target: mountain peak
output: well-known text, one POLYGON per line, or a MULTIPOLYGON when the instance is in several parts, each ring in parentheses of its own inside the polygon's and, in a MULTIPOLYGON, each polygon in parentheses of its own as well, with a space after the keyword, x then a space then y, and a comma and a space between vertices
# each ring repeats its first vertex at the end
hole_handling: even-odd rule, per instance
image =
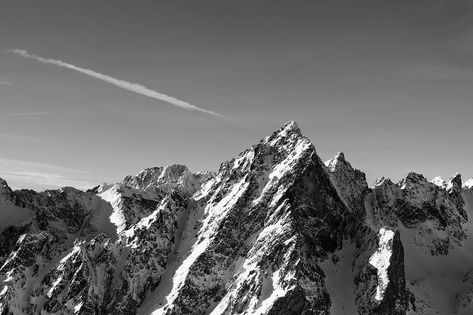
POLYGON ((441 188, 446 188, 447 184, 444 179, 440 176, 436 176, 438 177, 433 178, 430 182, 441 188))
POLYGON ((301 131, 298 126, 294 121, 290 121, 286 123, 281 127, 275 131, 268 137, 266 137, 262 142, 267 143, 273 146, 281 144, 281 142, 285 142, 290 139, 293 139, 298 138, 302 136, 301 131))
POLYGON ((368 187, 365 174, 361 171, 353 168, 349 162, 345 158, 343 152, 338 152, 333 158, 325 162, 325 165, 328 169, 331 175, 332 182, 340 194, 347 207, 361 216, 363 215, 363 199, 368 187))
POLYGON ((469 189, 473 188, 473 177, 471 178, 464 183, 463 183, 462 187, 468 189, 469 189))
POLYGON ((461 188, 462 186, 462 179, 461 174, 457 172, 453 175, 452 176, 449 180, 447 185, 447 189, 450 189, 454 187, 461 188))
POLYGON ((0 178, 0 190, 2 190, 8 187, 9 189, 9 187, 6 181, 2 178, 0 178))
POLYGON ((12 192, 11 188, 9 187, 7 183, 4 179, 0 178, 0 196, 5 196, 3 197, 9 198, 11 196, 12 192))
POLYGON ((285 130, 295 132, 299 132, 300 134, 300 130, 296 122, 292 120, 291 120, 287 122, 279 129, 281 130, 285 130))
POLYGON ((427 179, 421 174, 414 172, 409 172, 407 176, 400 181, 399 184, 401 187, 401 189, 405 188, 412 185, 416 185, 420 183, 429 183, 427 179))
POLYGON ((334 157, 329 160, 327 160, 324 164, 329 168, 331 172, 334 172, 337 167, 339 164, 340 163, 344 164, 348 163, 345 159, 344 153, 342 152, 338 152, 334 157))
POLYGON ((390 186, 394 185, 394 184, 390 178, 387 178, 383 176, 381 176, 376 179, 372 187, 373 188, 380 186, 386 185, 390 186))

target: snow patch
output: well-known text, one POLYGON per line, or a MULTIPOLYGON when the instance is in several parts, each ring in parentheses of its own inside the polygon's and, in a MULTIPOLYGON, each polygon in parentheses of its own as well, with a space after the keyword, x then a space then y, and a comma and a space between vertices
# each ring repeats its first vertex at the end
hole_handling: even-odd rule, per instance
POLYGON ((270 179, 276 178, 281 179, 288 171, 292 169, 299 159, 302 157, 303 153, 307 151, 311 146, 310 142, 305 139, 297 143, 292 151, 286 158, 283 162, 277 165, 269 176, 270 179))
POLYGON ((336 156, 324 162, 325 166, 332 172, 334 172, 339 162, 344 159, 344 155, 342 152, 338 152, 336 156))
POLYGON ((383 298, 384 292, 389 282, 388 273, 388 269, 390 265, 390 259, 392 255, 392 244, 394 236, 394 231, 386 228, 381 228, 379 231, 379 239, 378 248, 376 252, 369 258, 369 263, 379 271, 377 272, 378 278, 378 284, 375 297, 376 300, 381 301, 383 298))
POLYGON ((470 179, 463 183, 463 188, 469 189, 473 188, 473 178, 470 178, 470 179))
POLYGON ((180 288, 183 286, 191 267, 197 259, 208 247, 222 220, 228 211, 232 208, 247 189, 249 184, 246 175, 240 182, 233 187, 230 193, 226 196, 216 205, 211 204, 206 207, 204 211, 205 212, 204 219, 201 230, 201 235, 190 251, 189 255, 185 258, 177 269, 173 276, 171 292, 165 297, 165 302, 163 306, 150 313, 156 315, 161 315, 166 313, 168 307, 173 304, 179 293, 180 288))
POLYGON ((62 276, 61 276, 56 279, 47 293, 47 297, 50 298, 51 298, 54 291, 54 290, 57 286, 62 280, 62 276))
POLYGON ((430 182, 441 188, 444 188, 444 190, 447 186, 447 184, 445 180, 443 180, 443 178, 439 176, 438 176, 434 178, 430 181, 430 182))
POLYGON ((121 205, 121 195, 118 191, 118 186, 116 185, 101 194, 97 195, 104 200, 110 203, 113 209, 113 211, 109 218, 112 223, 116 225, 117 229, 117 235, 124 229, 126 224, 126 220, 121 210, 120 203, 121 205))
POLYGON ((82 300, 81 302, 76 305, 75 305, 74 309, 74 313, 78 313, 80 310, 83 304, 82 300))

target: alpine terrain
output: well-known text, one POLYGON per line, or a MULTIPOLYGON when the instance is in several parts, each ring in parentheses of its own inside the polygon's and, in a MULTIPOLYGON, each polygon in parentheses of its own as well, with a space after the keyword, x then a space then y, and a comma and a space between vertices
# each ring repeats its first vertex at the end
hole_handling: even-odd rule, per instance
POLYGON ((85 192, 70 187, 40 192, 10 189, 5 181, 0 181, 0 314, 212 314, 260 314, 268 315, 315 314, 473 314, 473 178, 463 183, 459 173, 446 182, 438 177, 431 181, 413 171, 397 184, 386 178, 380 178, 371 187, 367 184, 364 173, 352 167, 341 152, 325 163, 318 156, 316 150, 294 122, 289 122, 230 161, 222 163, 218 172, 192 173, 183 165, 148 168, 113 185, 103 184, 85 192))

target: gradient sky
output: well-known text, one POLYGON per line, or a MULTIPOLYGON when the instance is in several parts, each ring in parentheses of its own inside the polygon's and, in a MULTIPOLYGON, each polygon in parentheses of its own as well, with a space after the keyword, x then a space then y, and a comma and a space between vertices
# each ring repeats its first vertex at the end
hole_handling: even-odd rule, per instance
POLYGON ((397 1, 388 0, 358 1, 116 1, 2 1, 0 11, 0 175, 14 187, 44 188, 69 185, 85 188, 103 182, 115 182, 146 167, 182 163, 194 171, 205 169, 217 170, 222 161, 230 159, 289 120, 295 120, 312 141, 323 161, 341 150, 354 166, 366 172, 370 184, 381 175, 397 181, 411 171, 417 171, 429 178, 439 175, 447 179, 454 172, 461 172, 465 180, 473 175, 473 2, 457 0, 447 1, 421 0, 397 1), (77 72, 4 52, 12 49, 22 49, 45 58, 56 59, 122 80, 139 84, 227 117, 222 118, 180 108, 121 88, 77 72))

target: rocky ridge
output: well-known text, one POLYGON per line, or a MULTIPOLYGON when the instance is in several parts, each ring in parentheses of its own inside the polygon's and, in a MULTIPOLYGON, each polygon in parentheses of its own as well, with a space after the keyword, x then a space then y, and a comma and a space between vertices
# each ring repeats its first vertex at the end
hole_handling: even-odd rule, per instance
POLYGON ((463 183, 458 173, 447 182, 438 178, 430 182, 420 174, 410 173, 397 184, 382 177, 370 188, 363 172, 353 168, 341 152, 325 163, 320 160, 314 147, 294 122, 290 122, 231 160, 223 163, 217 173, 204 172, 193 174, 183 165, 149 168, 114 185, 100 185, 86 192, 67 187, 38 193, 30 190, 12 191, 5 181, 0 182, 0 215, 8 219, 0 229, 0 314, 308 314, 467 314, 473 310, 473 284, 470 267, 473 262, 472 226, 469 220, 473 203, 472 179, 463 183))

